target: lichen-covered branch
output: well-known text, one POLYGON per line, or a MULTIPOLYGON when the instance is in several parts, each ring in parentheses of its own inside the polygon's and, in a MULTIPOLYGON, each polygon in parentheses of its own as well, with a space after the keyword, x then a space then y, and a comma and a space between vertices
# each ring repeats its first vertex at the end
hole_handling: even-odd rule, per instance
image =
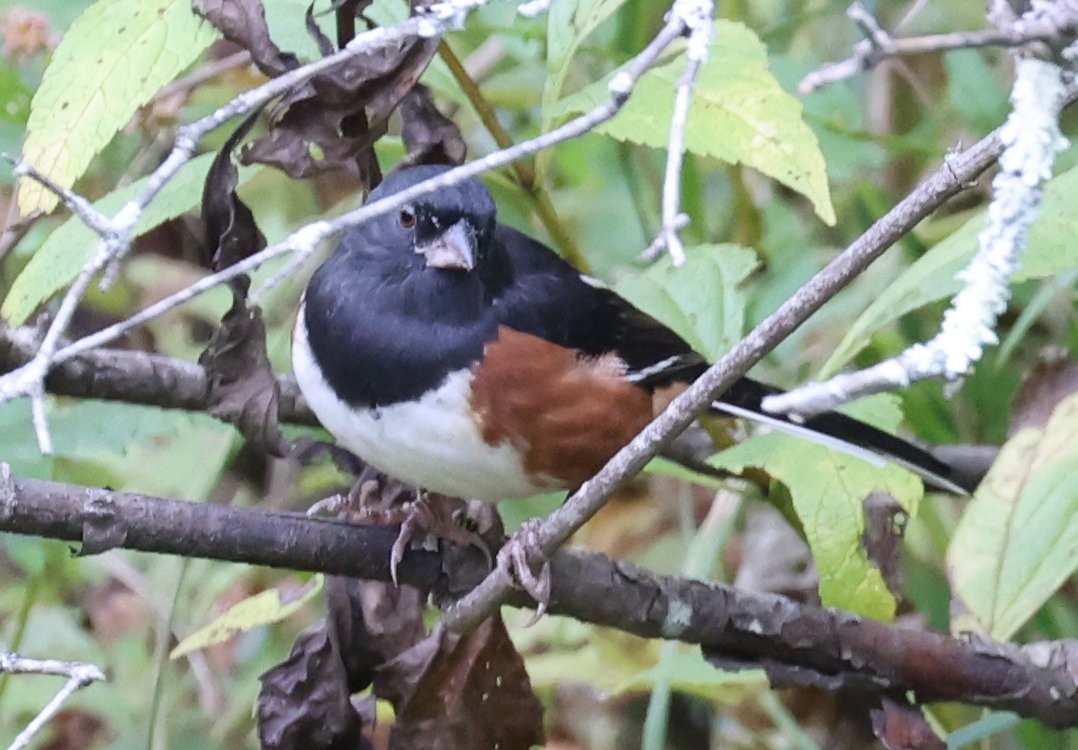
POLYGON ((1012 95, 1013 110, 998 135, 1005 150, 1000 158, 1000 170, 992 182, 993 195, 986 226, 978 236, 979 250, 967 266, 957 276, 964 284, 945 313, 939 332, 928 342, 916 344, 895 357, 859 371, 840 374, 825 382, 809 383, 787 393, 766 398, 762 404, 768 411, 807 416, 827 411, 861 396, 907 386, 913 382, 938 377, 952 382, 966 376, 983 355, 984 349, 999 342, 994 328, 1010 297, 1008 284, 1025 244, 1026 230, 1036 216, 1044 184, 1051 176, 1055 156, 1067 143, 1059 131, 1059 115, 1076 88, 1066 84, 1064 71, 1057 64, 1030 57, 1019 60, 1012 95))

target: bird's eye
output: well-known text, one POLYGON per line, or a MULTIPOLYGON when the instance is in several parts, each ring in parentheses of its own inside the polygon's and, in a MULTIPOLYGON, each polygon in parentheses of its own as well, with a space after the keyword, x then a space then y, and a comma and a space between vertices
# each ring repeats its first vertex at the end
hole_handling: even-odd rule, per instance
POLYGON ((410 229, 414 227, 416 223, 416 216, 413 210, 407 209, 402 209, 399 214, 399 222, 402 227, 406 229, 410 229))

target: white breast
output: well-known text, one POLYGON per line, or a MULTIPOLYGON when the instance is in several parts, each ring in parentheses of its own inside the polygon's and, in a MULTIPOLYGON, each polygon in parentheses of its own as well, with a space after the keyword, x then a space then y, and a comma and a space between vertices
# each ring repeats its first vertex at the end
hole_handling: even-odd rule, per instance
POLYGON ((346 448, 380 470, 404 482, 447 495, 493 502, 507 498, 527 496, 550 489, 528 479, 517 449, 507 441, 492 447, 485 443, 472 416, 469 403, 472 371, 464 370, 450 374, 440 385, 413 402, 390 405, 374 409, 350 406, 335 395, 312 357, 302 305, 293 334, 292 360, 296 379, 307 401, 323 426, 346 448))

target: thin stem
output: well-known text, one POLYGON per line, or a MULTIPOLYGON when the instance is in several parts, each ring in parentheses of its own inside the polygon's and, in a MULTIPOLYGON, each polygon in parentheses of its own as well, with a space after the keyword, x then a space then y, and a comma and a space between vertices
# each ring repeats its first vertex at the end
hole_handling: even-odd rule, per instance
MULTIPOLYGON (((524 160, 513 163, 512 169, 516 182, 531 198, 538 216, 566 260, 579 270, 586 273, 590 270, 587 260, 573 237, 558 216, 549 193, 543 184, 537 181, 533 162, 524 160)), ((494 109, 470 74, 445 40, 438 47, 439 55, 445 62, 484 126, 500 149, 510 149, 513 145, 512 138, 499 121, 494 109)))

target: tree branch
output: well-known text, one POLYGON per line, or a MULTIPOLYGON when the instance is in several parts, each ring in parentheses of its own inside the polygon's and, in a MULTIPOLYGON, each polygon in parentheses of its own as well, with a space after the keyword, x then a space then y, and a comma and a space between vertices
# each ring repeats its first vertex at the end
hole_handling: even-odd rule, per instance
POLYGON ((827 85, 841 81, 870 70, 886 60, 897 57, 958 49, 994 46, 1017 47, 1054 38, 1060 33, 1060 29, 1046 24, 1029 24, 998 29, 957 32, 896 39, 884 32, 869 11, 858 1, 849 7, 847 14, 866 33, 866 38, 854 45, 852 55, 847 59, 826 65, 805 75, 798 84, 798 93, 809 94, 827 85))
MULTIPOLYGON (((884 693, 914 692, 920 701, 953 700, 1017 712, 1055 726, 1078 726, 1078 641, 1062 641, 1017 647, 900 628, 767 594, 752 594, 718 583, 647 574, 627 562, 616 562, 596 553, 561 551, 552 558, 553 591, 550 612, 648 637, 660 637, 701 645, 711 662, 724 669, 765 668, 775 685, 811 684, 830 689, 843 685, 884 693)), ((0 530, 83 543, 83 555, 116 547, 389 581, 389 557, 397 529, 354 525, 303 516, 172 500, 8 476, 5 465, 0 465, 0 530)), ((448 547, 441 553, 410 549, 399 565, 399 580, 444 597, 455 597, 477 585, 486 570, 486 557, 476 549, 448 547)), ((517 591, 507 601, 516 606, 529 606, 528 598, 517 591)))
MULTIPOLYGON (((112 349, 94 349, 80 354, 54 367, 44 382, 48 391, 59 395, 120 401, 164 408, 204 412, 209 408, 209 382, 204 368, 193 362, 144 351, 112 349)), ((38 347, 39 333, 30 327, 10 329, 0 325, 0 373, 14 370, 31 360, 38 347)), ((316 426, 318 422, 304 400, 294 379, 289 376, 279 376, 279 420, 295 424, 316 426)))

